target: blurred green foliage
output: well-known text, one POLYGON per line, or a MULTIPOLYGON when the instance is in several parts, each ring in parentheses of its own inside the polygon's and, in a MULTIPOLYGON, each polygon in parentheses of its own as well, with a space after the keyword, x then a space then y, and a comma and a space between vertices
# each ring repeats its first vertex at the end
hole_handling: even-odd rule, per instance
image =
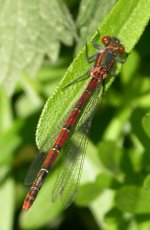
POLYGON ((0 29, 1 33, 0 38, 0 68, 1 72, 0 101, 0 145, 1 153, 0 162, 1 166, 0 171, 0 229, 73 229, 105 229, 109 230, 128 229, 137 229, 144 230, 150 228, 150 143, 150 50, 150 33, 149 16, 150 3, 146 0, 132 0, 127 4, 127 0, 114 1, 92 0, 68 0, 64 1, 58 0, 42 0, 38 6, 37 1, 20 1, 12 6, 11 2, 0 1, 0 12, 1 18, 0 29), (90 53, 95 52, 90 43, 91 37, 96 31, 98 27, 102 35, 106 34, 118 36, 126 48, 127 52, 131 52, 122 68, 117 67, 118 76, 109 80, 107 84, 103 105, 99 104, 92 123, 86 157, 79 192, 74 204, 64 211, 59 203, 51 204, 51 191, 59 170, 59 164, 55 166, 42 188, 36 201, 28 213, 22 213, 21 207, 27 191, 23 183, 28 168, 36 153, 36 144, 41 148, 41 143, 46 134, 46 125, 50 129, 57 124, 57 116, 65 111, 66 104, 71 103, 84 88, 86 83, 75 87, 65 99, 64 106, 60 99, 62 99, 61 90, 64 85, 83 73, 90 67, 85 61, 84 46, 71 65, 76 52, 88 41, 90 53), (50 113, 44 114, 46 123, 40 121, 37 133, 37 143, 35 143, 35 135, 37 124, 43 107, 50 94, 51 96, 46 105, 50 113), (65 79, 59 82, 66 71, 65 79), (66 69, 71 64, 69 70, 66 69), (53 90, 58 86, 57 90, 53 90))

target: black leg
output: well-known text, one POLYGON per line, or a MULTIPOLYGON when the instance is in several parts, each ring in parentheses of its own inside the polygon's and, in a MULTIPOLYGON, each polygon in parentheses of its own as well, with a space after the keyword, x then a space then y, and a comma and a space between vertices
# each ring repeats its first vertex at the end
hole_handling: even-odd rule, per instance
POLYGON ((104 48, 95 42, 93 41, 91 42, 92 44, 95 48, 100 50, 101 52, 103 49, 104 48))
POLYGON ((76 79, 70 82, 70 83, 63 87, 63 89, 65 89, 78 82, 89 77, 88 75, 91 71, 91 69, 90 69, 87 71, 82 75, 76 79))
POLYGON ((97 33, 93 39, 92 41, 96 41, 98 38, 99 36, 100 38, 100 32, 97 28, 97 33))
POLYGON ((100 33, 98 29, 97 30, 97 34, 91 42, 93 46, 97 49, 99 49, 101 52, 103 49, 103 47, 96 43, 96 41, 98 38, 99 36, 100 38, 100 33))
POLYGON ((124 59, 118 56, 116 56, 115 59, 116 60, 121 63, 125 63, 126 59, 124 59))
POLYGON ((88 47, 86 42, 86 46, 85 53, 86 59, 88 63, 92 63, 97 55, 99 53, 97 52, 93 54, 94 55, 89 56, 88 51, 88 47))

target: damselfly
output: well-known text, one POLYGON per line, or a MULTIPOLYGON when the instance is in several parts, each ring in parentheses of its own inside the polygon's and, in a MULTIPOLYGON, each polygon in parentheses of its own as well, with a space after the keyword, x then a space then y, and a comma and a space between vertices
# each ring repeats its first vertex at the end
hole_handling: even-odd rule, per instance
POLYGON ((81 172, 83 164, 86 142, 86 137, 91 124, 91 122, 98 99, 98 94, 99 96, 101 86, 102 86, 105 79, 114 74, 114 65, 117 61, 124 64, 125 60, 120 55, 126 52, 124 47, 117 38, 108 36, 103 36, 102 39, 103 47, 96 43, 96 39, 92 40, 92 44, 98 51, 94 54, 88 57, 88 50, 86 44, 86 58, 89 63, 94 62, 93 67, 83 75, 74 81, 67 85, 67 87, 79 81, 84 77, 89 75, 89 81, 84 91, 75 104, 71 110, 64 123, 60 131, 57 133, 56 138, 46 156, 44 154, 40 153, 37 155, 36 160, 32 165, 26 178, 26 184, 30 184, 30 176, 32 172, 35 162, 40 161, 42 163, 28 193, 26 197, 23 205, 23 209, 27 211, 31 206, 36 198, 41 187, 61 150, 63 149, 65 153, 64 156, 63 166, 58 177, 53 189, 52 196, 52 200, 53 202, 57 200, 60 196, 64 207, 68 206, 74 199, 77 193, 81 172), (73 141, 67 141, 69 136, 73 141), (78 146, 74 145, 77 141, 78 146), (44 160, 42 156, 45 156, 44 160))

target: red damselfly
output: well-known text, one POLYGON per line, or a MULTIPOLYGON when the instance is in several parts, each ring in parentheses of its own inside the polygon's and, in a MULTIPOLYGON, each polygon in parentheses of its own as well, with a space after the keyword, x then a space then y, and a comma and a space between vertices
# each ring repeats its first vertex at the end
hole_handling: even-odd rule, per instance
POLYGON ((55 184, 53 189, 52 196, 52 201, 56 201, 58 197, 61 197, 64 207, 71 203, 74 199, 76 195, 78 188, 84 157, 86 142, 86 137, 91 124, 91 122, 98 99, 101 87, 101 85, 103 89, 103 84, 105 79, 114 74, 114 65, 117 61, 124 64, 125 60, 120 55, 126 52, 124 47, 117 38, 108 36, 103 36, 102 39, 103 47, 96 43, 96 36, 94 40, 93 38, 92 44, 98 51, 94 54, 88 57, 88 50, 86 44, 86 58, 89 63, 94 62, 93 67, 80 77, 66 86, 68 87, 81 79, 86 76, 90 75, 90 79, 84 91, 80 97, 77 101, 67 117, 61 129, 57 134, 54 142, 50 148, 49 152, 45 155, 41 152, 37 155, 36 159, 31 166, 27 175, 25 182, 27 184, 31 184, 30 178, 32 173, 32 169, 36 166, 38 168, 37 172, 38 172, 25 199, 23 206, 23 209, 27 211, 31 206, 36 198, 39 191, 48 173, 51 169, 61 150, 63 149, 65 153, 64 157, 63 166, 55 184), (74 140, 78 143, 78 146, 74 144, 76 142, 67 142, 68 137, 74 140))

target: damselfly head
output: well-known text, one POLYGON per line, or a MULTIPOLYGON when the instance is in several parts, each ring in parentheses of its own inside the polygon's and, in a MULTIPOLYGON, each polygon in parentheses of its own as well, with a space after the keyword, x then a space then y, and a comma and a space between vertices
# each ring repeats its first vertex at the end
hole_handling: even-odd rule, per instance
POLYGON ((108 46, 110 43, 111 37, 106 35, 102 37, 102 43, 106 46, 108 46))
POLYGON ((102 37, 102 42, 107 48, 108 46, 114 51, 116 52, 114 53, 119 53, 121 54, 125 52, 125 48, 121 43, 120 45, 120 40, 115 37, 111 37, 106 35, 102 37))

